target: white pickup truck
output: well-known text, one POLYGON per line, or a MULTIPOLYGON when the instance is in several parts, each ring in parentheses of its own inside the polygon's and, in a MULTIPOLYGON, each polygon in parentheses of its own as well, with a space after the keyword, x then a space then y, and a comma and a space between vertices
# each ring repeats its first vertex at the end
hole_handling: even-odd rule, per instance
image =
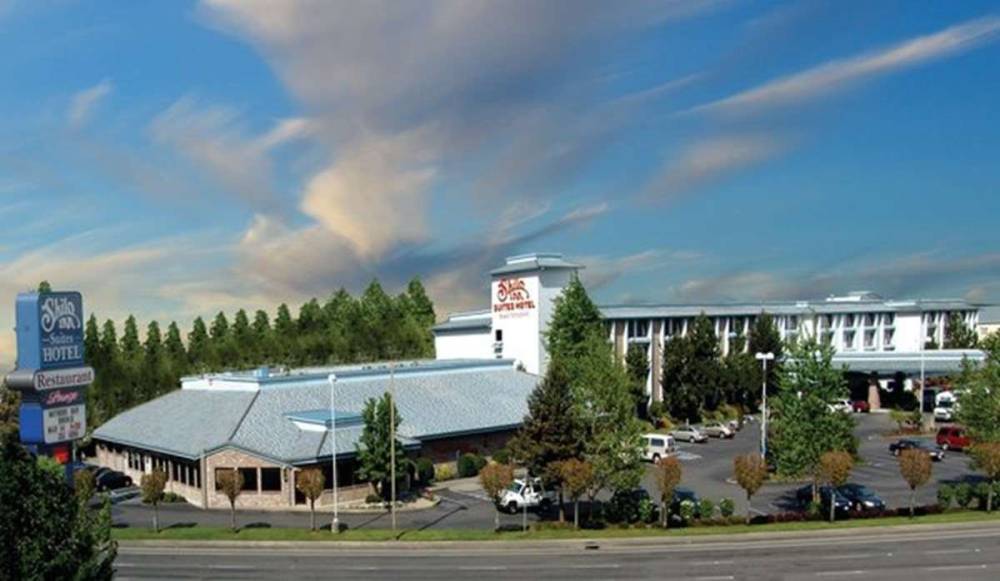
POLYGON ((526 479, 516 479, 499 498, 499 507, 510 513, 515 513, 525 508, 546 510, 553 504, 554 494, 550 491, 545 491, 539 478, 530 478, 526 479))

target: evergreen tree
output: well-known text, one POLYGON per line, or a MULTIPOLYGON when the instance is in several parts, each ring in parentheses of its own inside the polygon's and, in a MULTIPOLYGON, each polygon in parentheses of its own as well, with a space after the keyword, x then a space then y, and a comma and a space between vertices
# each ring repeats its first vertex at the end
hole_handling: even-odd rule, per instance
POLYGON ((589 297, 578 277, 574 275, 558 297, 553 302, 553 314, 545 338, 550 359, 574 357, 592 334, 604 334, 599 310, 589 297))
POLYGON ((106 392, 108 388, 104 380, 104 372, 107 365, 101 344, 99 325, 95 316, 92 314, 87 321, 84 332, 84 351, 86 363, 94 369, 95 373, 94 381, 86 390, 89 420, 94 425, 100 425, 107 416, 109 396, 106 392))
POLYGON ((221 370, 238 366, 238 363, 229 323, 225 313, 220 311, 214 319, 209 332, 210 340, 211 368, 215 370, 221 370))
POLYGON ((326 324, 323 311, 315 297, 301 306, 297 323, 297 345, 298 361, 303 364, 312 365, 328 363, 328 343, 326 333, 326 324))
POLYGON ((231 343, 233 350, 234 364, 240 367, 244 367, 248 365, 256 365, 260 363, 254 359, 253 337, 247 312, 243 309, 239 309, 235 315, 231 330, 231 343))
POLYGON ((278 308, 274 323, 274 331, 273 335, 277 362, 288 365, 294 363, 296 356, 294 345, 297 339, 295 321, 292 319, 288 305, 283 303, 278 308))
POLYGON ((760 375, 754 355, 746 351, 746 339, 740 334, 730 340, 729 351, 723 361, 724 382, 726 387, 726 399, 729 404, 740 406, 744 411, 748 411, 754 407, 759 397, 761 386, 757 381, 760 375))
POLYGON ((587 431, 585 438, 585 459, 593 465, 595 482, 614 491, 632 490, 638 486, 644 474, 642 459, 643 446, 642 441, 643 425, 635 416, 635 401, 631 393, 629 380, 622 366, 614 357, 611 346, 601 335, 592 332, 582 345, 570 346, 568 350, 577 354, 571 359, 556 359, 566 363, 571 383, 576 414, 587 431))
POLYGON ((168 366, 170 371, 170 382, 168 390, 171 390, 177 387, 179 379, 188 373, 188 356, 181 337, 181 333, 177 323, 172 321, 169 325, 164 343, 164 349, 168 366))
POLYGON ((856 453, 857 441, 854 435, 854 420, 847 414, 830 409, 829 402, 848 397, 848 389, 843 370, 835 368, 832 362, 834 351, 831 346, 810 338, 792 346, 789 357, 781 371, 778 392, 769 403, 770 428, 769 432, 769 453, 773 456, 779 473, 791 477, 809 476, 818 482, 820 457, 824 452, 835 451, 856 453))
POLYGON ((646 345, 633 343, 629 345, 626 355, 625 366, 631 385, 631 392, 635 402, 638 417, 646 418, 646 409, 649 398, 646 391, 649 367, 646 345))
POLYGON ((324 317, 327 322, 327 338, 332 360, 342 362, 353 362, 360 360, 360 347, 356 338, 361 331, 359 303, 343 288, 339 288, 323 306, 324 317))
POLYGON ((123 375, 123 406, 120 410, 128 409, 137 403, 143 400, 142 396, 144 392, 141 382, 140 376, 143 363, 143 354, 142 347, 139 337, 138 327, 134 316, 130 315, 125 322, 121 339, 121 356, 123 375))
POLYGON ((201 317, 196 317, 192 324, 192 329, 188 335, 188 347, 187 351, 191 369, 196 372, 203 372, 209 369, 211 362, 211 349, 210 340, 205 322, 201 317))
MULTIPOLYGON (((755 320, 750 329, 749 338, 749 356, 754 356, 758 353, 774 353, 774 360, 768 362, 767 375, 767 392, 769 396, 777 392, 778 384, 781 368, 783 352, 783 346, 778 329, 770 313, 762 312, 755 320)), ((758 361, 754 383, 759 386, 763 384, 762 377, 762 367, 758 361)))
POLYGON ((37 293, 40 294, 49 293, 53 292, 50 284, 48 280, 44 280, 39 283, 37 290, 37 293))
MULTIPOLYGON (((391 481, 391 464, 392 460, 390 408, 393 404, 387 392, 379 399, 368 399, 362 412, 364 426, 358 442, 357 457, 359 466, 358 476, 376 486, 383 498, 388 500, 391 481)), ((403 474, 402 468, 405 458, 403 446, 398 440, 398 429, 401 419, 398 409, 393 410, 397 439, 395 445, 395 458, 397 478, 403 474)))
POLYGON ((102 403, 97 407, 104 413, 103 421, 126 409, 128 398, 125 371, 122 361, 121 353, 116 331, 113 321, 109 319, 103 324, 100 339, 100 350, 104 361, 100 373, 100 380, 102 385, 101 396, 102 403))
POLYGON ((712 324, 708 317, 703 314, 695 319, 686 336, 672 338, 664 345, 663 375, 662 379, 665 404, 673 417, 677 419, 692 421, 698 420, 702 409, 715 409, 724 400, 725 380, 719 358, 720 353, 719 344, 712 324))
POLYGON ((412 320, 409 324, 418 342, 415 346, 416 352, 415 357, 434 357, 434 342, 431 330, 436 320, 434 306, 428 295, 419 277, 414 277, 408 284, 401 303, 405 306, 405 311, 412 320))
POLYGON ((400 356, 398 347, 393 340, 393 334, 397 332, 398 328, 394 326, 399 318, 394 301, 385 292, 378 280, 373 280, 363 293, 361 300, 361 312, 364 336, 358 338, 364 347, 363 352, 367 359, 374 360, 381 360, 394 359, 400 356))
POLYGON ((147 328, 146 339, 143 348, 144 354, 142 367, 140 371, 140 401, 148 401, 168 391, 169 380, 167 376, 168 372, 163 352, 162 337, 159 325, 156 321, 151 321, 147 328))
POLYGON ((976 331, 966 324, 962 317, 957 313, 951 313, 948 320, 945 331, 944 349, 973 349, 977 347, 978 339, 976 331))
POLYGON ((274 359, 273 339, 270 321, 268 315, 264 310, 257 310, 254 319, 252 326, 252 341, 254 360, 257 363, 272 363, 274 359))
MULTIPOLYGON (((547 486, 561 489, 562 479, 558 463, 571 459, 577 459, 583 456, 585 431, 577 414, 568 372, 561 360, 554 360, 548 367, 545 377, 534 389, 528 399, 528 413, 521 428, 510 444, 510 448, 514 457, 527 468, 530 474, 543 478, 547 486)), ((559 508, 562 512, 562 501, 559 508)))

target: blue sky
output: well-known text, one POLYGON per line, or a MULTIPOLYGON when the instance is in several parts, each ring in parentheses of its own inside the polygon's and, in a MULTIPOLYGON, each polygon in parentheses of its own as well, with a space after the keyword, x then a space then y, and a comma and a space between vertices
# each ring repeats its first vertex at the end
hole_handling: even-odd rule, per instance
POLYGON ((587 264, 586 281, 600 302, 810 298, 862 288, 896 297, 953 296, 1000 302, 999 166, 1000 14, 994 2, 693 2, 511 1, 503 2, 283 2, 208 0, 201 2, 32 2, 0 0, 0 215, 6 224, 0 243, 0 301, 47 278, 57 287, 81 289, 99 316, 190 320, 194 315, 291 303, 344 286, 357 291, 375 276, 394 288, 413 275, 423 276, 442 312, 485 303, 485 272, 508 254, 558 250, 587 264))

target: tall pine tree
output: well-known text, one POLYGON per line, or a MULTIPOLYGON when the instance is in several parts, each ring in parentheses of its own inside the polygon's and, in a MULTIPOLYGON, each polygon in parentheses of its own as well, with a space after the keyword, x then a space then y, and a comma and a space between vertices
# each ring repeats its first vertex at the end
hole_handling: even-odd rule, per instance
POLYGON ((601 334, 603 329, 599 310, 591 300, 579 279, 575 274, 558 297, 554 300, 552 317, 545 338, 550 359, 563 358, 571 358, 579 355, 583 345, 591 334, 601 334))

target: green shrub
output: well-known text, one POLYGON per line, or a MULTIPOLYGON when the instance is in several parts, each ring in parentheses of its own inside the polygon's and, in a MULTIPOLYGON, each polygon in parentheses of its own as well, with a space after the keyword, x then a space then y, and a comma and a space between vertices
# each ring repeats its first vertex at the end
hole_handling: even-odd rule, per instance
POLYGON ((808 505, 806 512, 808 518, 812 520, 823 519, 827 516, 823 508, 821 503, 813 499, 808 505))
POLYGON ((648 498, 643 498, 639 501, 638 508, 638 518, 641 522, 648 523, 653 523, 656 519, 656 505, 648 498))
POLYGON ((416 460, 416 474, 418 481, 425 485, 429 483, 435 478, 435 469, 432 459, 425 457, 421 457, 416 460))
POLYGON ((173 503, 186 502, 186 499, 181 495, 174 492, 168 492, 165 492, 161 501, 163 503, 173 503))
POLYGON ((483 457, 473 453, 466 453, 460 457, 457 464, 458 474, 460 477, 465 478, 477 476, 480 470, 486 465, 487 461, 483 457))
POLYGON ((710 499, 706 498, 702 498, 699 502, 699 511, 698 509, 699 518, 706 520, 710 519, 714 516, 715 508, 714 502, 710 499))
POLYGON ((719 506, 720 514, 727 519, 732 516, 735 512, 735 503, 732 499, 728 498, 724 498, 719 502, 719 506))
POLYGON ((383 499, 380 495, 373 493, 366 495, 365 502, 368 504, 381 504, 383 501, 383 499))
POLYGON ((718 409, 719 421, 734 420, 740 418, 741 414, 741 410, 737 407, 729 404, 722 404, 718 409))
POLYGON ((511 463, 511 454, 509 450, 505 447, 498 450, 493 454, 492 459, 496 462, 502 464, 507 464, 511 463))
POLYGON ((973 500, 973 491, 971 486, 967 483, 963 482, 956 486, 954 490, 954 498, 956 503, 963 509, 967 509, 973 500))
POLYGON ((441 482, 455 478, 455 467, 450 464, 441 464, 434 467, 434 480, 441 482))
POLYGON ((689 523, 694 518, 696 510, 696 504, 690 500, 685 500, 680 503, 679 512, 681 518, 685 523, 689 523))
POLYGON ((991 487, 989 483, 985 482, 979 482, 974 488, 974 495, 978 502, 980 510, 985 510, 987 506, 987 500, 991 487))
POLYGON ((951 485, 943 484, 937 489, 937 501, 942 510, 948 510, 951 506, 955 496, 955 489, 951 485))

